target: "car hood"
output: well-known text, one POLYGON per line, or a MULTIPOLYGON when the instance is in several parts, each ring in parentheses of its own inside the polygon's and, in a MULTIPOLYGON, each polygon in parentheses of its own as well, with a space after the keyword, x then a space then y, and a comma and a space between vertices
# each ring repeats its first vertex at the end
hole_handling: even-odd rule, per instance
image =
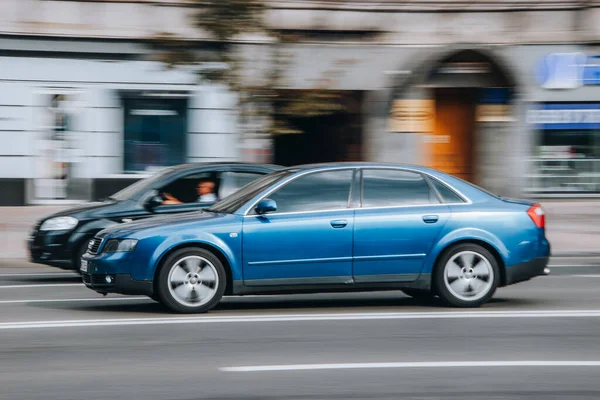
POLYGON ((82 216, 88 216, 98 211, 102 212, 106 209, 113 207, 118 202, 108 200, 104 202, 95 202, 87 203, 68 208, 45 216, 42 220, 46 220, 50 218, 58 217, 71 216, 76 218, 80 218, 82 216))
POLYGON ((142 231, 160 227, 162 229, 172 228, 177 225, 184 225, 193 224, 198 227, 198 223, 203 223, 216 222, 222 220, 228 214, 220 214, 206 211, 192 212, 172 215, 152 217, 144 220, 121 224, 105 229, 99 233, 100 236, 123 237, 142 231))

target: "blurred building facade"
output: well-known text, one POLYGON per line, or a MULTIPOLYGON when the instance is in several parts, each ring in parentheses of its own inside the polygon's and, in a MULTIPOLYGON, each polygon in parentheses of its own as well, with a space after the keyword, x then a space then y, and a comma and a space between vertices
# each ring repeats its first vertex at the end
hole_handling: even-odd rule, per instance
MULTIPOLYGON (((192 69, 167 70, 154 60, 145 40, 160 32, 173 32, 201 42, 207 37, 189 24, 192 10, 185 0, 84 0, 4 0, 0 2, 0 188, 4 195, 0 205, 96 199, 161 167, 186 162, 238 160, 292 163, 354 159, 424 164, 450 172, 500 194, 514 196, 595 196, 600 192, 600 1, 395 1, 269 1, 268 24, 276 30, 293 34, 299 39, 286 50, 292 55, 285 88, 302 90, 326 83, 330 88, 347 91, 351 112, 347 118, 312 121, 305 136, 270 138, 261 134, 260 124, 240 130, 234 95, 222 86, 201 84, 192 69)), ((254 60, 266 60, 269 50, 263 37, 242 37, 243 49, 254 60)))

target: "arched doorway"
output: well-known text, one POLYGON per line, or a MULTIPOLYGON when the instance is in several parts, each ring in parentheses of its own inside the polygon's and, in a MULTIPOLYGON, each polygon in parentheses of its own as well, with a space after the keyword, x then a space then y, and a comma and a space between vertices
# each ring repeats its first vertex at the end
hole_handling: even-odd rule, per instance
POLYGON ((400 85, 396 86, 392 107, 391 118, 402 117, 404 124, 395 124, 399 131, 410 132, 421 136, 420 163, 494 190, 503 185, 497 176, 503 174, 495 164, 507 161, 505 157, 510 148, 510 132, 513 119, 513 105, 516 85, 509 72, 485 51, 468 49, 456 49, 415 65, 409 77, 400 85))

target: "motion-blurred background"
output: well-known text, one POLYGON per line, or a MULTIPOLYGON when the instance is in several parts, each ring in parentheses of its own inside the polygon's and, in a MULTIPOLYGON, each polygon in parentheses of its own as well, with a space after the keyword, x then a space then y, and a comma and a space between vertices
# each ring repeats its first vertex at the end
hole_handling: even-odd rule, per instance
POLYGON ((357 160, 424 164, 449 172, 502 195, 540 198, 557 197, 581 198, 600 194, 600 1, 448 1, 404 1, 110 0, 1 0, 0 9, 0 205, 60 204, 101 199, 164 166, 190 162, 238 160, 290 165, 315 162, 357 160))

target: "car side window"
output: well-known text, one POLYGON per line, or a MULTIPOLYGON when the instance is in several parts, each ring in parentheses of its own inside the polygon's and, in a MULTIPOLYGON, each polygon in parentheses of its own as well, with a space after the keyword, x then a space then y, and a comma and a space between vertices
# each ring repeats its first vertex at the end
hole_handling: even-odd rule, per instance
POLYGON ((264 175, 266 173, 247 171, 225 171, 221 175, 218 198, 222 199, 239 190, 250 183, 264 175))
POLYGON ((387 207, 411 205, 418 205, 439 204, 440 202, 431 187, 422 175, 414 172, 399 170, 373 169, 365 169, 363 173, 362 185, 363 189, 362 200, 362 207, 387 207))
POLYGON ((191 173, 183 176, 158 189, 159 194, 164 200, 164 205, 174 205, 190 203, 198 203, 199 195, 197 187, 203 181, 212 182, 214 190, 218 189, 215 186, 216 182, 214 172, 202 172, 200 173, 191 173))
POLYGON ((353 170, 338 170, 334 171, 318 172, 299 177, 292 181, 267 197, 277 202, 277 213, 291 212, 318 211, 334 210, 347 208, 349 199, 350 190, 353 174, 353 170))
POLYGON ((430 179, 431 184, 433 185, 441 197, 444 203, 465 203, 465 200, 462 198, 451 189, 442 183, 434 179, 430 179))

